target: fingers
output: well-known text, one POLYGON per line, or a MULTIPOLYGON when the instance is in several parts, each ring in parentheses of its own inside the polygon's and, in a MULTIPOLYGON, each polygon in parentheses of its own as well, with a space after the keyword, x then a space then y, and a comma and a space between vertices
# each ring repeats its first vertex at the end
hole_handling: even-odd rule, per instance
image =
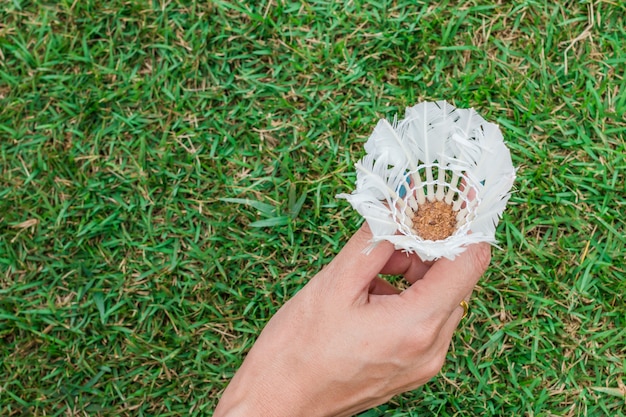
POLYGON ((379 277, 375 277, 370 284, 369 294, 378 295, 395 295, 400 293, 400 290, 385 280, 379 277))
MULTIPOLYGON (((448 319, 443 325, 440 330, 438 337, 438 342, 441 347, 442 351, 442 355, 445 357, 449 347, 452 338, 455 331, 459 331, 459 326, 462 321, 467 319, 463 317, 465 312, 463 308, 459 305, 452 313, 448 319)), ((463 298, 469 305, 470 294, 463 298)))
POLYGON ((328 266, 327 271, 332 280, 342 285, 342 287, 352 288, 358 293, 362 292, 364 288, 368 289, 370 284, 388 261, 394 250, 393 244, 385 241, 380 242, 370 251, 372 235, 367 223, 364 223, 362 227, 356 232, 344 247, 328 266))
POLYGON ((413 254, 409 255, 400 251, 395 251, 381 271, 382 274, 395 275, 403 275, 408 282, 412 284, 423 277, 430 267, 431 263, 424 263, 417 255, 413 254))
POLYGON ((420 309, 421 314, 433 316, 440 314, 443 320, 447 321, 448 317, 458 309, 459 304, 472 290, 474 286, 485 271, 490 261, 490 246, 486 243, 479 243, 468 246, 466 250, 452 261, 443 258, 435 262, 426 273, 423 278, 404 291, 403 296, 411 299, 411 303, 420 309))

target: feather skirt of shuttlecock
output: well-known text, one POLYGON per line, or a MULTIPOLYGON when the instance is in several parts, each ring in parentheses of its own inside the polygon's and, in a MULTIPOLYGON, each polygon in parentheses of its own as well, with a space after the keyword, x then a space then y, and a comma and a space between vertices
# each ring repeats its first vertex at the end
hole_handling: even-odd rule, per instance
POLYGON ((341 194, 367 221, 373 234, 373 244, 386 240, 394 244, 396 248, 419 255, 422 260, 432 260, 444 257, 451 259, 463 251, 468 244, 479 242, 495 243, 495 229, 508 201, 515 174, 509 151, 504 142, 502 133, 497 125, 486 121, 472 109, 458 109, 444 101, 421 103, 407 109, 404 119, 391 122, 385 119, 379 121, 365 145, 366 154, 356 165, 357 177, 355 190, 350 194, 341 194), (442 202, 450 207, 455 217, 454 233, 444 238, 435 240, 422 238, 414 226, 414 218, 421 208, 425 210, 429 203, 442 202))

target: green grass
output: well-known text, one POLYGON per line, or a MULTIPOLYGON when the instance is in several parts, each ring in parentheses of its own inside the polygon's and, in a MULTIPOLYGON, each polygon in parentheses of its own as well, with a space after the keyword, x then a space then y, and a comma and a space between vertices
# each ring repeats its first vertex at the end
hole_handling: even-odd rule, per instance
POLYGON ((418 6, 410 2, 258 2, 147 2, 126 0, 37 2, 1 0, 0 11, 0 415, 207 415, 267 319, 335 254, 360 223, 358 215, 334 195, 353 189, 354 163, 363 153, 362 145, 379 117, 390 117, 421 100, 446 99, 462 107, 470 106, 502 126, 518 170, 517 188, 497 233, 501 246, 472 300, 471 314, 458 331, 441 377, 362 416, 473 415, 581 416, 625 415, 626 381, 625 225, 626 199, 626 8, 620 1, 542 2, 441 2, 418 6))

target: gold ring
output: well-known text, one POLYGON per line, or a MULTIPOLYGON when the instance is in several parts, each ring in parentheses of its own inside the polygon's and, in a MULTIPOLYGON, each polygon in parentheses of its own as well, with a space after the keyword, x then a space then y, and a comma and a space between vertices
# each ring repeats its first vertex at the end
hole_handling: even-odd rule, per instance
POLYGON ((462 300, 459 305, 462 307, 464 312, 462 318, 463 319, 468 315, 468 311, 469 307, 467 302, 464 300, 462 300))

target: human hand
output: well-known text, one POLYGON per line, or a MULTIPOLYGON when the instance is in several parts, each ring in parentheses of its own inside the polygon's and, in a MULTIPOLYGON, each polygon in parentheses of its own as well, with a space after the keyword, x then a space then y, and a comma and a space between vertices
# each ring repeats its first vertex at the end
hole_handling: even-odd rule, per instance
POLYGON ((392 396, 421 386, 438 373, 443 365, 452 336, 463 315, 459 302, 468 299, 474 286, 490 262, 490 248, 488 244, 471 245, 453 261, 443 258, 430 265, 423 264, 417 256, 396 251, 389 242, 381 242, 369 255, 363 252, 370 244, 371 234, 366 223, 351 239, 331 263, 308 282, 305 287, 283 306, 268 323, 224 393, 215 412, 214 417, 255 416, 348 416, 388 401, 392 396), (402 292, 378 277, 378 273, 403 275, 412 285, 402 292))

